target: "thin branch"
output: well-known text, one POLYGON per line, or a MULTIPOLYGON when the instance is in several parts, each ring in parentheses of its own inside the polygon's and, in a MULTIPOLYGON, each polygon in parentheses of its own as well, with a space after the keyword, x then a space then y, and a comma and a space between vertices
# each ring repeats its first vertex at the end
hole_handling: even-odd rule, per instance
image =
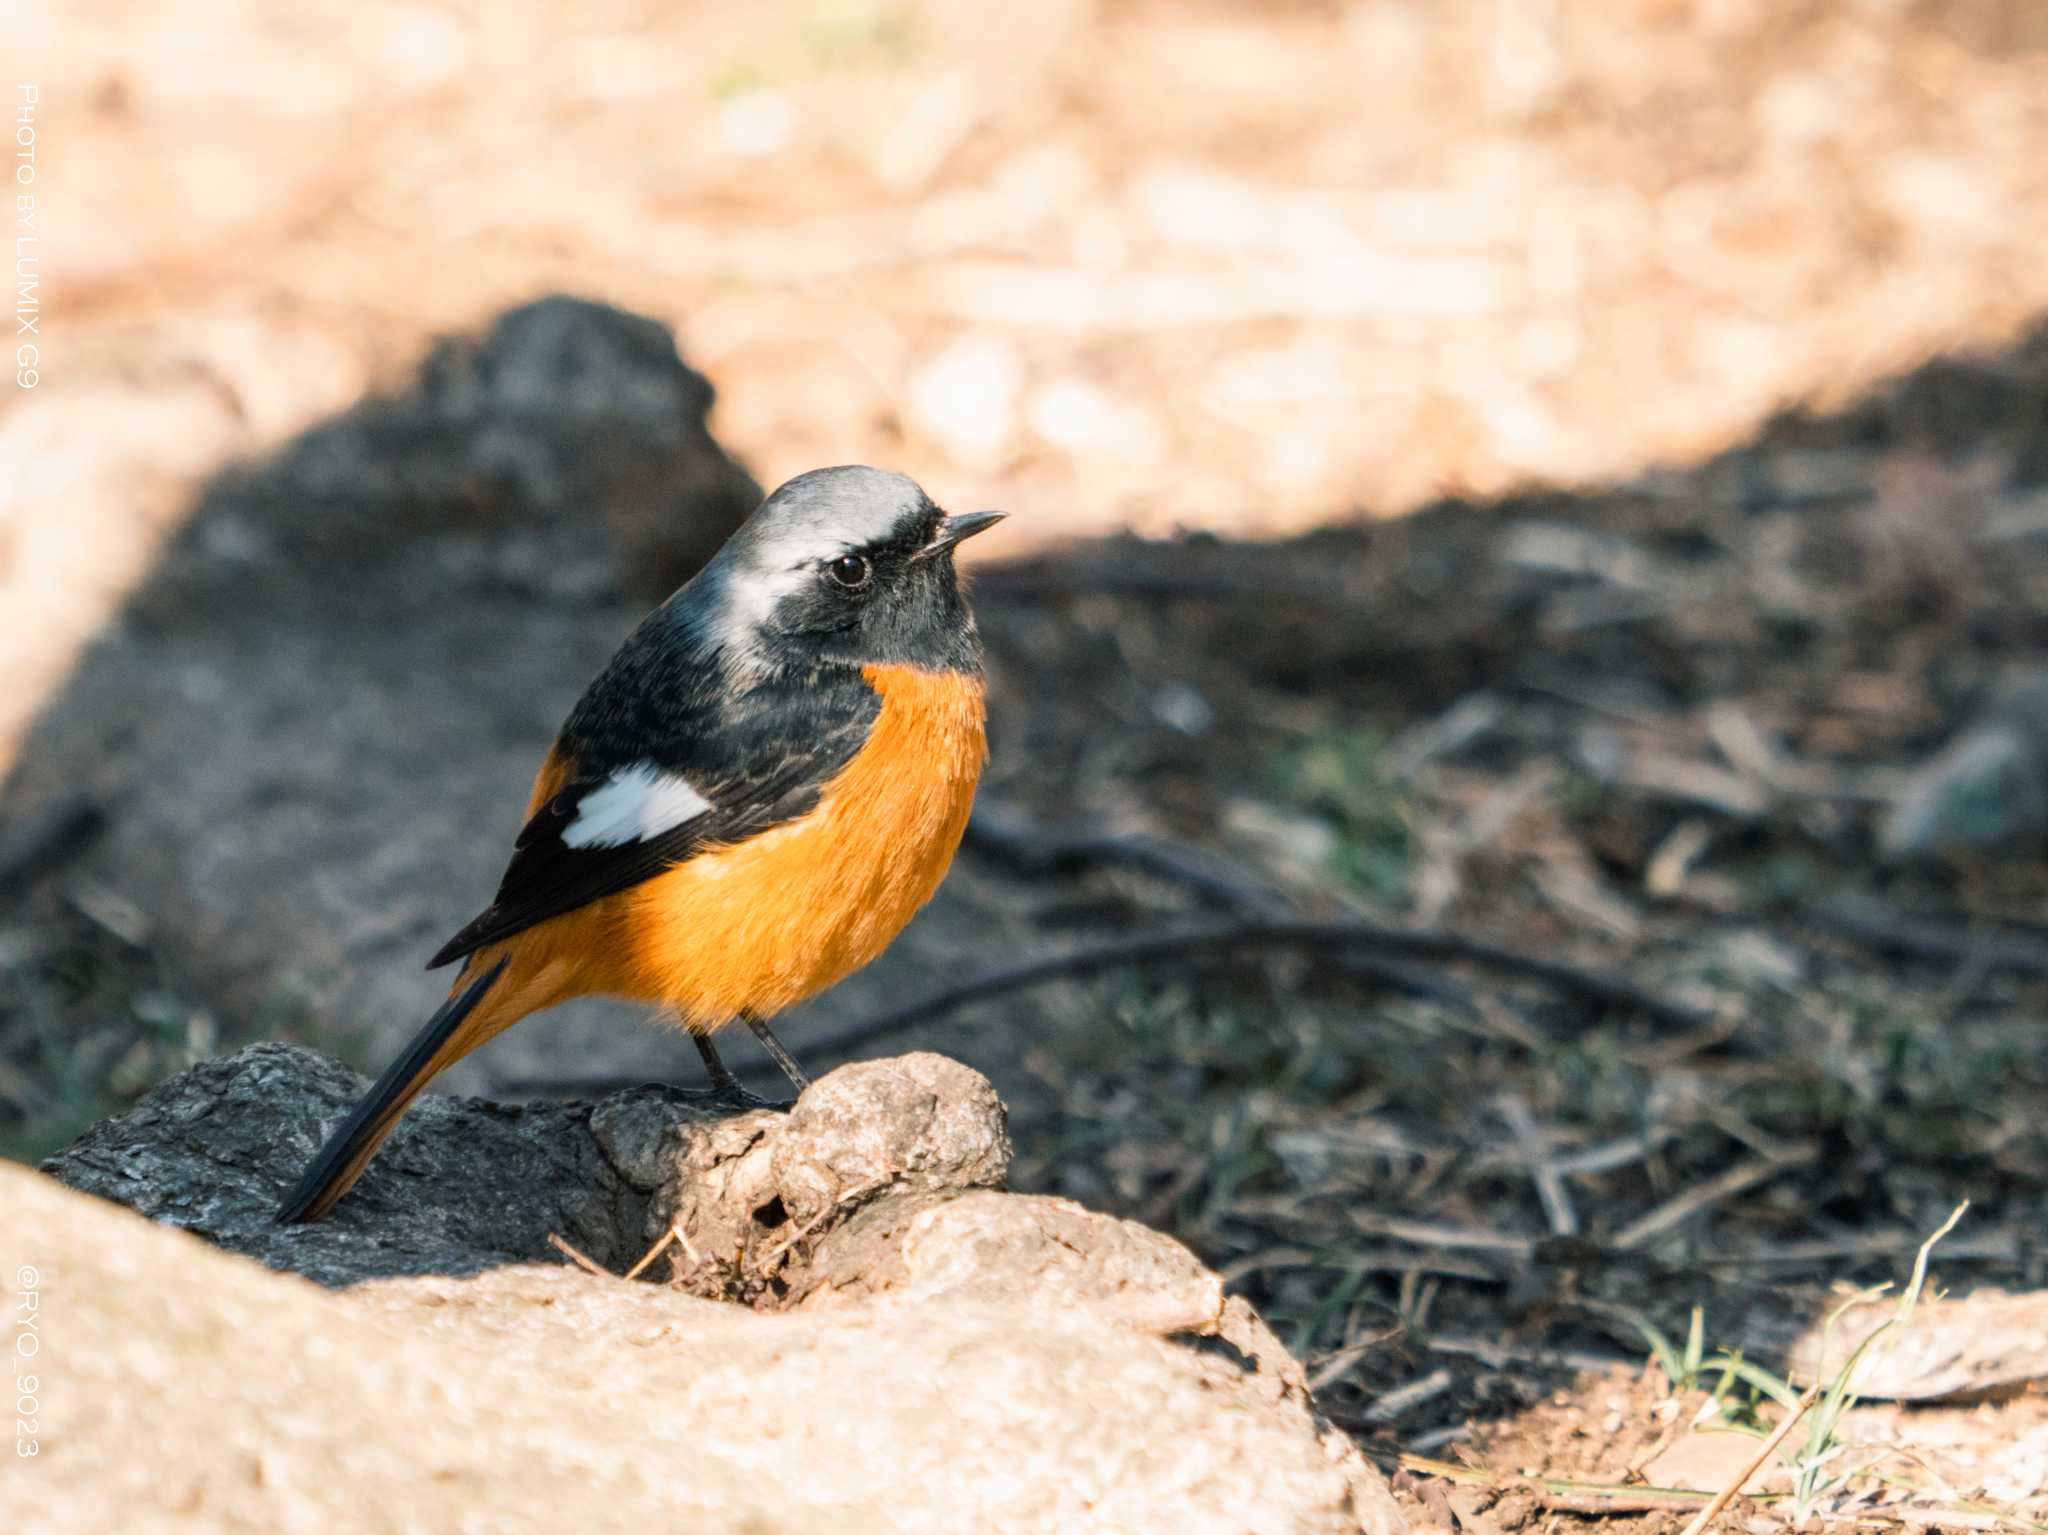
MULTIPOLYGON (((1377 1426, 1390 1426, 1415 1409, 1454 1389, 1459 1380, 1449 1367, 1441 1367, 1429 1374, 1398 1388, 1383 1393, 1359 1415, 1363 1422, 1377 1426)), ((1323 1389, 1353 1364, 1359 1356, 1380 1344, 1385 1339, 1374 1339, 1364 1344, 1350 1346, 1335 1353, 1310 1381, 1311 1393, 1323 1389)))
POLYGON ((1630 1357, 1584 1350, 1504 1343, 1496 1339, 1439 1333, 1431 1335, 1426 1344, 1426 1353, 1474 1358, 1491 1369, 1499 1370, 1511 1363, 1558 1369, 1597 1373, 1613 1369, 1634 1367, 1639 1361, 1630 1357))
POLYGON ((669 1245, 681 1236, 679 1224, 673 1222, 668 1229, 622 1277, 627 1281, 636 1280, 669 1245))
POLYGON ((1527 1166, 1552 1233, 1558 1236, 1576 1235, 1580 1228, 1577 1216, 1562 1177, 1548 1155, 1548 1148, 1528 1103, 1517 1093, 1501 1093, 1495 1101, 1517 1144, 1520 1156, 1527 1166))
MULTIPOLYGON (((1076 946, 1064 952, 995 968, 848 1027, 800 1042, 803 1055, 812 1061, 837 1058, 946 1015, 971 1003, 1120 966, 1259 948, 1292 948, 1342 954, 1386 981, 1455 1007, 1462 999, 1459 994, 1399 968, 1362 960, 1354 951, 1380 949, 1420 958, 1471 963, 1539 980, 1592 1002, 1642 1015, 1667 1028, 1698 1031, 1712 1022, 1703 1012, 1655 994, 1626 979, 1440 931, 1398 929, 1352 920, 1250 918, 1136 935, 1076 946)), ((503 1092, 610 1092, 639 1084, 640 1078, 593 1077, 553 1082, 511 1078, 495 1084, 503 1092)), ((767 1069, 765 1062, 735 1068, 741 1077, 767 1069)))
POLYGON ((549 1243, 585 1271, 595 1276, 609 1278, 617 1277, 576 1248, 558 1234, 552 1232, 547 1235, 549 1243))
POLYGON ((1351 920, 1247 918, 1233 922, 1138 935, 1081 945, 1062 953, 993 969, 847 1028, 805 1042, 805 1053, 814 1059, 846 1053, 943 1016, 967 1004, 1065 978, 1071 978, 1123 965, 1257 948, 1293 948, 1330 952, 1379 949, 1414 957, 1471 963, 1542 981, 1593 1002, 1642 1015, 1666 1027, 1683 1030, 1704 1028, 1711 1020, 1704 1012, 1662 997, 1620 977, 1438 931, 1406 930, 1351 920))
POLYGON ((1818 1146, 1803 1143, 1786 1149, 1777 1155, 1756 1158, 1738 1165, 1683 1192, 1617 1232, 1610 1245, 1622 1252, 1641 1248, 1713 1206, 1785 1172, 1815 1160, 1819 1154, 1818 1146))
MULTIPOLYGON (((1110 833, 1065 831, 1041 823, 1013 805, 989 797, 977 800, 963 845, 1029 879, 1078 874, 1100 866, 1119 866, 1181 887, 1202 898, 1250 916, 1287 916, 1295 904, 1286 892, 1230 860, 1208 851, 1142 837, 1110 833)), ((1396 989, 1472 1015, 1480 1011, 1478 999, 1460 985, 1393 961, 1352 955, 1341 961, 1346 967, 1396 989)))
POLYGON ((978 801, 968 824, 964 846, 1027 877, 1047 877, 1081 872, 1101 865, 1119 866, 1181 886, 1233 910, 1255 912, 1285 909, 1285 898, 1265 884, 1205 853, 1149 839, 1094 832, 1072 833, 1047 828, 1012 807, 990 800, 978 801))
POLYGON ((2048 975, 2048 943, 2010 932, 1903 916, 1862 903, 1853 906, 1837 904, 1802 908, 1800 915, 1814 926, 1838 936, 1896 954, 1959 965, 1969 963, 2035 975, 2048 975))
POLYGON ((1349 1224, 1361 1234, 1384 1237, 1439 1251, 1482 1251, 1509 1254, 1521 1260, 1530 1257, 1537 1243, 1532 1239, 1479 1227, 1423 1221, 1351 1206, 1344 1212, 1349 1224))
MULTIPOLYGON (((802 1043, 807 1058, 836 1058, 938 1018, 974 1002, 1113 967, 1253 948, 1298 948, 1340 955, 1345 966, 1390 986, 1461 1011, 1474 1011, 1477 1000, 1463 987, 1383 956, 1470 963, 1536 980, 1593 1002, 1638 1014, 1675 1031, 1701 1031, 1714 1023, 1709 1014, 1658 995, 1622 977, 1444 932, 1391 927, 1355 919, 1300 919, 1278 912, 1286 897, 1209 857, 1167 844, 1105 834, 1070 835, 1047 831, 1012 809, 992 804, 977 808, 969 832, 972 845, 1031 875, 1054 874, 1111 862, 1184 885, 1243 913, 1234 921, 1114 938, 990 970, 842 1029, 802 1043)), ((547 1083, 522 1080, 498 1083, 501 1091, 607 1092, 634 1085, 634 1079, 602 1077, 547 1083)), ((756 1062, 736 1069, 744 1077, 767 1069, 756 1062)))

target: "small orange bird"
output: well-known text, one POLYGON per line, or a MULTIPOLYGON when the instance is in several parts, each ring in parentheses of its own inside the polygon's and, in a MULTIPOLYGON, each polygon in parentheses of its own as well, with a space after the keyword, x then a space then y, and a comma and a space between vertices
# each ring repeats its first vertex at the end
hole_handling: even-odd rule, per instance
POLYGON ((975 628, 955 573, 953 547, 1002 518, 996 511, 947 516, 908 477, 865 467, 836 467, 800 475, 769 496, 702 571, 638 626, 578 702, 541 766, 509 865, 492 904, 438 951, 429 968, 463 960, 448 999, 323 1146, 277 1214, 281 1223, 319 1219, 354 1183, 412 1100, 437 1073, 529 1014, 587 993, 653 1002, 674 1013, 696 1041, 716 1088, 739 1092, 707 1036, 743 1019, 801 1091, 807 1081, 766 1020, 875 959, 938 887, 960 842, 986 752, 983 671, 975 628))

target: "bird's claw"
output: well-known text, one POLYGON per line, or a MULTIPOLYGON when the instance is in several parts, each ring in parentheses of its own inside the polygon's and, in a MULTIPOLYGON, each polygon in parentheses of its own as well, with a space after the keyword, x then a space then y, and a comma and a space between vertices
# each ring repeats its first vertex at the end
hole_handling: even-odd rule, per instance
POLYGON ((644 1089, 659 1093, 664 1100, 675 1105, 700 1109, 716 1109, 734 1113, 765 1109, 786 1111, 793 1106, 793 1100, 778 1101, 761 1096, 746 1087, 735 1077, 729 1075, 722 1079, 713 1079, 705 1086, 685 1086, 669 1083, 647 1083, 644 1089))

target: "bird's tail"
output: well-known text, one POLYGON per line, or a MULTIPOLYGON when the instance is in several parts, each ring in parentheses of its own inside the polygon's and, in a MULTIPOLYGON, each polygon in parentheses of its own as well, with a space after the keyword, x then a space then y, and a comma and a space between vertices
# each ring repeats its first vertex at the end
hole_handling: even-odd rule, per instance
POLYGON ((353 1185, 408 1106, 432 1077, 506 1026, 513 1019, 494 1017, 495 1008, 478 1015, 477 1007, 508 965, 509 954, 486 969, 473 967, 473 977, 457 987, 401 1055, 385 1071, 340 1127, 329 1137, 275 1217, 279 1225, 320 1219, 353 1185))

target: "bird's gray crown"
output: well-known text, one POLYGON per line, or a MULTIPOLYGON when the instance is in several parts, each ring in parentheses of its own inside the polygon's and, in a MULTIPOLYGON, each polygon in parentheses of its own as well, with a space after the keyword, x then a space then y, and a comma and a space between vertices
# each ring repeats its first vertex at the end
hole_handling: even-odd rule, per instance
POLYGON ((813 470, 789 480, 771 495, 733 538, 734 553, 754 569, 769 570, 818 562, 890 539, 933 517, 933 504, 914 480, 903 474, 862 466, 842 466, 813 470))

